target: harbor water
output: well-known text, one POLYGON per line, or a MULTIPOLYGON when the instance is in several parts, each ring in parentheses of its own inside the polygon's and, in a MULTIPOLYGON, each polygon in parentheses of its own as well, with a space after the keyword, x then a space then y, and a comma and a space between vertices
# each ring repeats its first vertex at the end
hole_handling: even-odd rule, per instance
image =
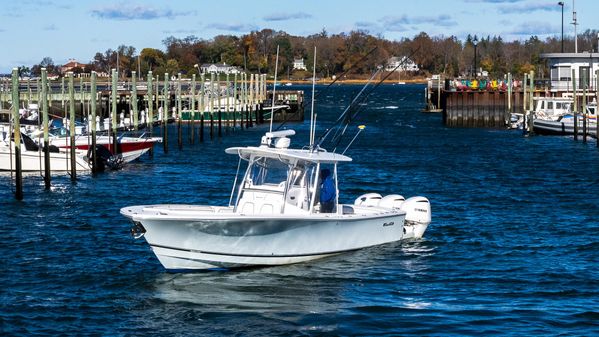
MULTIPOLYGON (((341 201, 351 202, 362 193, 422 195, 431 199, 433 220, 423 239, 388 244, 307 263, 275 267, 193 273, 166 273, 144 240, 131 238, 129 221, 118 213, 120 208, 131 205, 163 203, 228 204, 238 158, 224 153, 225 147, 257 145, 262 134, 269 129, 267 124, 228 134, 219 139, 189 145, 186 131, 183 150, 177 148, 175 125, 170 130, 170 151, 166 154, 156 145, 153 159, 146 156, 120 170, 92 176, 79 175, 75 184, 66 176, 53 176, 51 191, 46 191, 40 175, 24 177, 24 202, 14 200, 10 175, 0 176, 0 305, 0 336, 91 336, 340 335, 599 335, 599 152, 593 141, 586 144, 568 137, 523 137, 520 131, 443 127, 440 114, 423 114, 422 85, 384 85, 368 98, 361 114, 347 133, 346 142, 357 132, 357 124, 367 125, 346 154, 355 160, 339 167, 341 201)), ((318 134, 331 124, 361 87, 336 84, 317 98, 318 134)), ((292 139, 292 147, 307 144, 309 121, 285 125, 299 132, 292 139)), ((304 87, 306 99, 310 103, 309 86, 304 87)))

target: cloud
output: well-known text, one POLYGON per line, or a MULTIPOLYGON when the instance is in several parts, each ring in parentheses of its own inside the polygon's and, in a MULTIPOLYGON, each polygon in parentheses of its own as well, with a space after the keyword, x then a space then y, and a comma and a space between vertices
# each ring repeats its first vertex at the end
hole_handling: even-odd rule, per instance
POLYGON ((212 23, 205 26, 205 28, 209 29, 213 29, 227 31, 239 32, 241 33, 254 31, 259 29, 259 27, 255 25, 251 24, 244 24, 240 23, 238 24, 216 23, 212 23))
POLYGON ((547 23, 543 22, 527 22, 521 24, 517 26, 511 31, 507 32, 508 34, 517 35, 527 36, 538 35, 550 35, 557 34, 561 28, 557 28, 547 23))
POLYGON ((382 22, 387 31, 405 31, 408 25, 416 26, 424 24, 430 24, 428 25, 447 27, 453 26, 457 26, 457 22, 448 15, 444 14, 443 15, 433 16, 420 16, 410 17, 406 15, 403 15, 399 17, 387 16, 382 18, 382 22))
POLYGON ((477 3, 489 3, 493 4, 512 3, 521 2, 525 0, 467 0, 464 2, 477 3))
POLYGON ((266 21, 284 21, 298 19, 308 19, 313 17, 309 14, 304 12, 296 12, 294 13, 275 13, 264 17, 263 19, 266 21))
POLYGON ((522 13, 528 13, 538 11, 554 12, 561 11, 561 6, 557 5, 557 2, 550 3, 528 3, 519 5, 507 6, 498 7, 498 11, 503 14, 522 13))
POLYGON ((169 9, 157 9, 149 6, 141 5, 130 5, 120 4, 91 10, 91 15, 101 19, 116 20, 151 20, 164 18, 173 19, 179 16, 184 16, 192 14, 194 12, 176 12, 169 9))
POLYGON ((57 26, 53 24, 50 24, 43 27, 44 32, 45 31, 56 31, 58 30, 57 26))
POLYGON ((164 30, 163 33, 166 34, 196 34, 197 32, 197 30, 187 29, 178 29, 174 30, 164 30))

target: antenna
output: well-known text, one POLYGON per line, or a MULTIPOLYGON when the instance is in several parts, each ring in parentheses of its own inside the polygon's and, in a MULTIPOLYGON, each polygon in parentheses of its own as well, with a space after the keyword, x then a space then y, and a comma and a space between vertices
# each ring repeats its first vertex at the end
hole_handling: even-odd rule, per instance
POLYGON ((353 143, 354 141, 361 132, 365 129, 365 125, 359 125, 358 128, 359 129, 355 136, 353 138, 342 153, 340 154, 342 155, 346 154, 345 153, 353 143))
POLYGON ((574 26, 574 31, 575 49, 575 53, 579 52, 578 51, 577 46, 577 24, 578 26, 577 19, 577 13, 575 10, 575 0, 572 0, 573 6, 573 20, 571 24, 575 25, 574 26))
POLYGON ((314 55, 313 68, 312 89, 311 110, 310 132, 310 147, 311 149, 314 142, 315 132, 315 125, 316 121, 315 118, 316 118, 314 109, 315 99, 315 83, 316 61, 316 46, 314 46, 314 55))
POLYGON ((276 95, 276 87, 277 77, 278 67, 279 49, 279 45, 277 45, 277 52, 276 57, 275 70, 273 88, 273 94, 271 108, 271 116, 269 132, 272 132, 272 128, 274 115, 274 107, 276 95))

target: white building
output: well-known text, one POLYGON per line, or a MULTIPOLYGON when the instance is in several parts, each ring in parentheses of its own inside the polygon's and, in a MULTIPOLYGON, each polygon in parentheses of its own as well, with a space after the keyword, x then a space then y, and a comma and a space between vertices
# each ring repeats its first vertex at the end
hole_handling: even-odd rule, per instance
POLYGON ((234 66, 228 65, 225 63, 219 64, 221 63, 216 63, 218 64, 203 64, 200 68, 201 72, 205 74, 217 73, 228 74, 232 74, 241 73, 240 69, 234 66))
POLYGON ((572 72, 574 69, 574 74, 577 90, 582 90, 586 84, 586 88, 594 91, 596 87, 596 73, 599 69, 599 53, 584 52, 582 53, 550 53, 540 54, 540 58, 547 60, 547 65, 550 70, 551 91, 572 91, 573 86, 572 79, 572 72))
POLYGON ((299 59, 294 59, 293 68, 293 70, 302 70, 306 71, 307 69, 304 63, 304 62, 303 58, 299 59))
POLYGON ((386 71, 410 71, 414 72, 419 71, 418 65, 413 61, 405 56, 402 57, 391 57, 388 61, 386 68, 385 67, 386 71))

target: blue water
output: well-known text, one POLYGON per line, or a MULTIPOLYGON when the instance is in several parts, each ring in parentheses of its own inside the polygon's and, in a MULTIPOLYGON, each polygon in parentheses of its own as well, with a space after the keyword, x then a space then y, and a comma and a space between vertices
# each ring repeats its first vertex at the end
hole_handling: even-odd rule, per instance
MULTIPOLYGON (((341 199, 348 203, 363 192, 427 196, 432 202, 433 220, 423 239, 386 245, 303 264, 236 271, 181 274, 166 273, 144 241, 131 238, 128 221, 118 213, 126 205, 157 203, 226 204, 238 159, 223 152, 229 146, 257 144, 267 125, 259 126, 201 144, 189 145, 186 138, 183 150, 178 150, 172 128, 169 154, 164 154, 158 145, 153 158, 146 157, 120 171, 101 174, 96 177, 82 176, 73 185, 67 177, 54 177, 52 191, 45 191, 41 177, 26 177, 23 202, 14 201, 9 176, 0 177, 1 220, 0 225, 0 335, 64 336, 299 335, 568 335, 599 335, 599 151, 593 142, 587 144, 564 137, 524 137, 517 131, 481 129, 451 129, 443 127, 440 114, 421 114, 423 87, 415 85, 383 86, 368 101, 368 106, 359 122, 367 126, 348 152, 355 162, 340 167, 341 199)), ((358 86, 335 86, 317 100, 319 126, 330 124, 358 90, 358 86)), ((294 144, 306 143, 308 123, 288 125, 298 130, 294 144)))

